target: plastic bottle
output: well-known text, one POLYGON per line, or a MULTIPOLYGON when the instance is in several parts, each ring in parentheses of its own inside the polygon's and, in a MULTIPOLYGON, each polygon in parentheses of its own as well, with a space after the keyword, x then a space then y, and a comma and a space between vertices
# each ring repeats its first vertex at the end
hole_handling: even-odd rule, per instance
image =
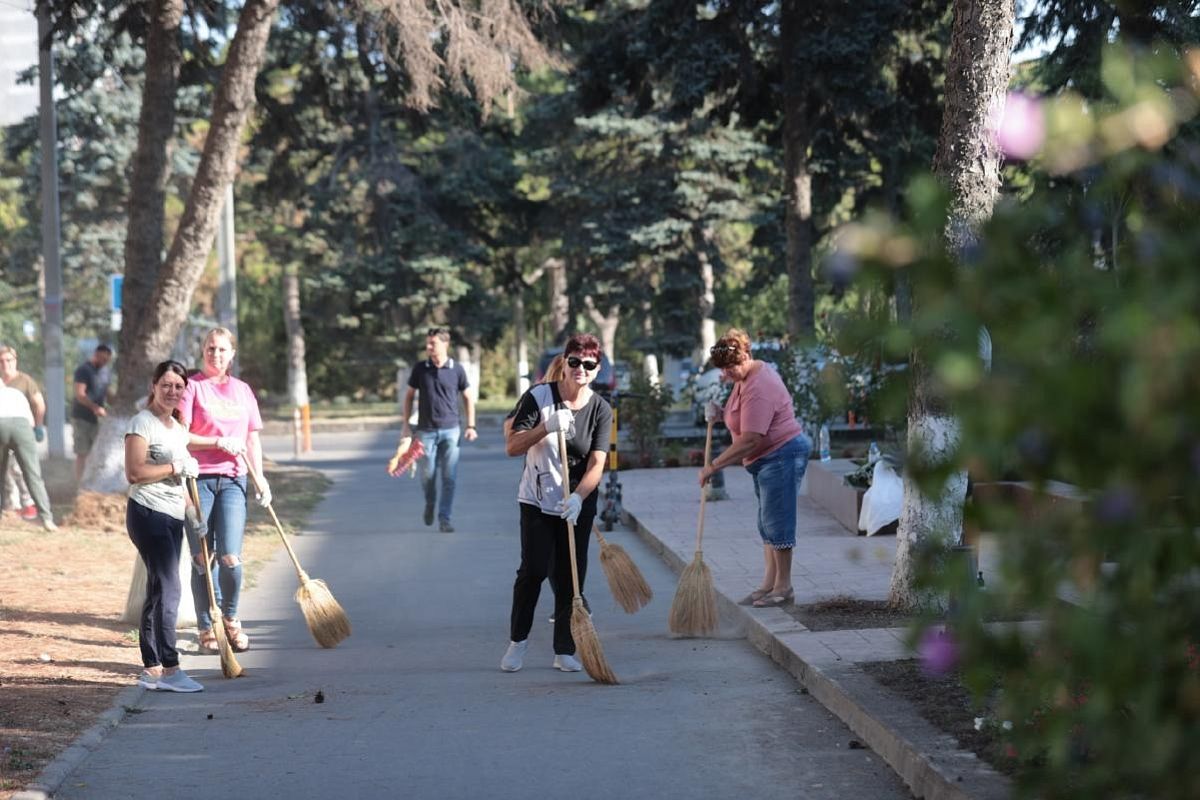
POLYGON ((819 430, 819 444, 818 442, 820 461, 827 462, 831 460, 830 445, 830 436, 828 426, 823 423, 819 430))
POLYGON ((873 465, 880 459, 881 453, 875 441, 871 441, 868 453, 868 464, 873 465))

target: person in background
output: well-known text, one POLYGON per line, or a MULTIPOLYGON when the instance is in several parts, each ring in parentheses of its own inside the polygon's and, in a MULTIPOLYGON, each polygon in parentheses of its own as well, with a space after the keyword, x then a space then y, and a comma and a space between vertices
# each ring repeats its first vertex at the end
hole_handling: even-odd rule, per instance
POLYGON ((48 531, 58 530, 52 515, 49 499, 41 474, 41 467, 34 434, 33 417, 26 398, 19 390, 0 384, 0 476, 7 473, 10 453, 14 455, 25 477, 43 528, 48 531))
POLYGON ((108 415, 105 406, 110 376, 107 366, 112 356, 112 349, 107 344, 98 344, 90 359, 79 365, 73 374, 74 393, 71 411, 75 456, 75 477, 77 482, 81 479, 88 455, 95 441, 99 425, 99 418, 108 415))
POLYGON ((581 670, 570 628, 573 594, 567 521, 574 525, 577 569, 582 593, 586 572, 589 540, 597 506, 597 489, 607 460, 613 413, 607 402, 590 388, 600 365, 600 341, 588 333, 570 336, 564 349, 563 375, 558 381, 534 385, 519 400, 506 434, 506 453, 511 456, 524 455, 524 468, 517 495, 520 512, 521 556, 514 587, 510 623, 510 643, 499 665, 505 673, 521 670, 542 582, 552 575, 555 600, 553 644, 553 668, 570 673, 581 670), (562 465, 557 433, 562 430, 567 440, 567 465, 562 465))
POLYGON ((722 378, 732 383, 733 388, 724 408, 711 400, 706 407, 706 421, 713 422, 722 419, 732 435, 732 444, 699 473, 699 483, 703 487, 717 470, 740 462, 752 476, 759 506, 757 525, 763 544, 765 571, 760 586, 740 602, 757 607, 781 606, 791 602, 794 596, 791 573, 796 524, 796 494, 807 465, 811 442, 795 419, 791 395, 779 375, 764 362, 751 358, 750 339, 744 331, 732 327, 711 349, 712 363, 722 370, 722 378))
POLYGON ((187 693, 202 691, 204 687, 180 669, 175 630, 181 591, 179 564, 186 510, 190 504, 183 481, 198 476, 199 464, 188 453, 189 433, 179 417, 178 404, 188 383, 184 366, 175 361, 164 361, 155 368, 148 404, 131 419, 125 438, 125 475, 129 484, 126 519, 127 532, 147 570, 147 585, 139 629, 139 644, 144 668, 137 682, 146 689, 187 693))
MULTIPOLYGON (((24 395, 30 407, 35 441, 40 443, 45 437, 44 423, 46 407, 42 393, 35 380, 30 376, 18 370, 18 358, 16 350, 6 345, 0 345, 0 383, 19 391, 24 395)), ((19 509, 22 518, 28 520, 38 519, 38 510, 28 489, 19 465, 15 459, 10 463, 9 470, 3 475, 4 493, 10 508, 19 509)))
POLYGON ((419 461, 421 478, 425 501, 423 520, 426 525, 432 525, 436 508, 440 532, 453 533, 451 517, 458 467, 460 430, 459 399, 460 395, 466 412, 467 426, 460 436, 468 442, 476 441, 475 406, 469 392, 469 382, 464 368, 449 356, 450 331, 444 327, 429 328, 426 338, 426 351, 428 358, 412 367, 404 400, 401 439, 412 435, 410 424, 414 395, 418 395, 418 418, 416 436, 420 439, 425 453, 419 461), (438 502, 437 474, 441 472, 441 498, 438 502))
MULTIPOLYGON (((237 615, 243 576, 242 547, 247 511, 247 461, 258 476, 262 476, 262 453, 259 432, 263 426, 256 398, 249 385, 229 373, 237 350, 234 334, 223 326, 210 330, 203 341, 203 369, 191 377, 179 405, 180 416, 193 435, 191 449, 200 464, 198 487, 209 550, 217 560, 212 580, 217 603, 221 610, 228 639, 234 650, 240 652, 249 649, 249 640, 237 615)), ((217 653, 217 639, 212 627, 200 539, 189 532, 189 545, 195 564, 190 583, 196 609, 199 647, 204 652, 217 653)), ((262 493, 255 496, 262 507, 271 505, 270 487, 262 477, 262 493)))

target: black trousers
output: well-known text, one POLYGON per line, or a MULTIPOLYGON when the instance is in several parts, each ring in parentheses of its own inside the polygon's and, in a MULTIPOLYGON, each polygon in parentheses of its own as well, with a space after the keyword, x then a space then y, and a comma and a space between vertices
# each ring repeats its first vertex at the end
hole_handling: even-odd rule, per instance
MULTIPOLYGON (((566 521, 557 516, 543 513, 536 507, 520 502, 521 560, 514 586, 509 638, 513 641, 525 641, 531 632, 542 583, 552 574, 556 577, 551 583, 555 596, 554 654, 575 654, 575 645, 570 630, 573 590, 566 521)), ((582 594, 588 561, 588 544, 596 509, 595 503, 585 504, 575 527, 576 558, 582 594)))
POLYGON ((179 576, 179 564, 183 535, 183 521, 130 500, 127 503, 127 531, 147 570, 147 585, 139 632, 139 644, 144 666, 176 667, 180 662, 176 647, 176 625, 182 588, 179 576))

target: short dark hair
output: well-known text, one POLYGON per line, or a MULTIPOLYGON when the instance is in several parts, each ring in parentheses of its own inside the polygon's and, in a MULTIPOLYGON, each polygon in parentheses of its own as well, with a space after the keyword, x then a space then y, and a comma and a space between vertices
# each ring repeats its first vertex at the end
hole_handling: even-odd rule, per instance
MULTIPOLYGON (((168 372, 172 372, 182 378, 185 388, 188 383, 188 375, 186 367, 177 361, 171 360, 166 360, 158 364, 153 372, 152 387, 150 394, 147 400, 147 404, 153 400, 153 386, 168 372)), ((171 414, 177 420, 182 421, 182 416, 177 408, 171 414)))
POLYGON ((595 357, 598 361, 602 351, 601 343, 598 338, 591 334, 577 333, 568 338, 564 347, 563 356, 575 354, 585 357, 595 357))
POLYGON ((107 353, 111 355, 113 351, 111 347, 108 344, 102 343, 97 345, 94 352, 103 352, 107 353))
POLYGON ((450 328, 443 326, 431 326, 427 333, 427 337, 433 337, 446 342, 450 342, 450 328))

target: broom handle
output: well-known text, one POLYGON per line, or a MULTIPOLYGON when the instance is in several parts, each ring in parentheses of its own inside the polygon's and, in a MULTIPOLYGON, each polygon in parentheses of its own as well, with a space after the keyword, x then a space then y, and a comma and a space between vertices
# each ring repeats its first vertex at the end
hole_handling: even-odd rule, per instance
MULTIPOLYGON (((701 487, 701 497, 699 510, 696 546, 696 551, 698 554, 702 552, 702 543, 705 519, 705 507, 707 495, 707 486, 701 487)), ((704 458, 704 464, 706 468, 711 465, 711 454, 714 422, 710 420, 707 424, 704 458)))
MULTIPOLYGON (((575 530, 574 524, 567 519, 569 552, 574 598, 581 598, 581 594, 576 559, 575 530)), ((563 477, 564 497, 570 490, 570 483, 565 432, 560 429, 558 433, 558 444, 563 477)))
MULTIPOLYGON (((211 564, 207 544, 207 535, 200 537, 204 567, 205 580, 210 603, 209 612, 214 624, 219 617, 223 619, 223 615, 219 610, 215 598, 215 592, 212 581, 211 570, 211 564)), ((199 517, 201 507, 199 499, 197 484, 195 478, 187 478, 185 483, 196 513, 199 517)))
MULTIPOLYGON (((301 583, 306 582, 309 578, 302 568, 272 505, 268 504, 266 508, 292 562, 301 583)), ((240 458, 247 468, 247 472, 257 493, 261 494, 263 486, 262 481, 243 454, 240 458)))

